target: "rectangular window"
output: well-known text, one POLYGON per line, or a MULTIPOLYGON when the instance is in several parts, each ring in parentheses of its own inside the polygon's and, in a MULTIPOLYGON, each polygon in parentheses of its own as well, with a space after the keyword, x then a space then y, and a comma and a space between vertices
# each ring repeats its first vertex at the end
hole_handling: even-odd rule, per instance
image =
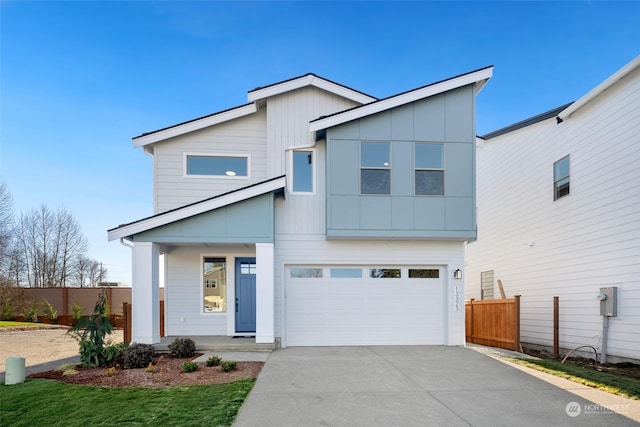
POLYGON ((554 200, 558 199, 569 194, 570 192, 570 158, 571 157, 567 156, 554 163, 554 200))
POLYGON ((290 273, 290 278, 323 278, 323 272, 322 268, 291 268, 290 273))
POLYGON ((231 177, 248 177, 248 157, 240 156, 220 156, 198 155, 186 155, 185 167, 187 176, 208 176, 231 177))
POLYGON ((331 268, 330 273, 330 278, 362 278, 362 268, 331 268))
POLYGON ((382 268, 375 268, 370 270, 370 278, 401 278, 401 269, 393 268, 394 269, 382 268))
POLYGON ((293 192, 313 192, 313 172, 314 168, 313 163, 313 151, 293 151, 293 186, 292 188, 293 192))
POLYGON ((226 260, 223 258, 215 258, 205 257, 203 261, 203 312, 207 313, 220 312, 226 312, 226 260))
POLYGON ((391 170, 390 149, 390 144, 387 142, 361 142, 361 194, 390 194, 390 174, 391 170))
POLYGON ((409 269, 409 278, 439 278, 439 269, 409 269))
POLYGON ((444 148, 443 144, 415 143, 415 195, 444 195, 444 148))

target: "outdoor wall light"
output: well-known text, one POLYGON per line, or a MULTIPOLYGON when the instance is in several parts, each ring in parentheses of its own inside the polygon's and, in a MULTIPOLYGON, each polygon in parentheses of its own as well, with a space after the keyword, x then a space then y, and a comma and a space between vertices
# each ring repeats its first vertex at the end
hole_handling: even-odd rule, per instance
POLYGON ((461 279, 462 277, 462 271, 460 269, 456 269, 454 272, 453 277, 455 279, 461 279))

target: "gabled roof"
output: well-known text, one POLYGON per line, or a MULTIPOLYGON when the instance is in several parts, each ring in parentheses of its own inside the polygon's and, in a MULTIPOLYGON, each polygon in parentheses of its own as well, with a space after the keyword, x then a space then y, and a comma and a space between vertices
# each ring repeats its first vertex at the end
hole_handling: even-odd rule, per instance
POLYGON ((563 120, 572 115, 576 111, 594 99, 606 90, 640 66, 640 54, 630 62, 593 89, 577 101, 572 104, 563 111, 558 114, 558 119, 563 120))
POLYGON ((308 86, 314 86, 343 97, 362 104, 368 103, 378 100, 376 98, 351 88, 323 78, 312 73, 308 73, 304 75, 266 86, 257 88, 248 92, 248 101, 253 102, 303 87, 308 86))
POLYGON ((284 189, 286 184, 285 176, 280 176, 239 189, 175 209, 126 224, 121 225, 115 228, 108 230, 108 240, 110 241, 127 237, 162 226, 207 212, 242 201, 271 192, 284 189))
POLYGON ((444 80, 373 102, 314 120, 310 122, 310 131, 318 131, 380 112, 448 91, 471 84, 475 84, 476 95, 492 76, 493 70, 493 66, 489 66, 484 68, 444 80))
POLYGON ((308 74, 252 90, 248 92, 248 104, 242 105, 201 117, 153 131, 144 133, 133 138, 134 147, 141 147, 218 124, 255 113, 257 109, 257 102, 266 98, 307 86, 314 86, 359 103, 369 103, 378 99, 364 93, 323 78, 309 72, 308 74))

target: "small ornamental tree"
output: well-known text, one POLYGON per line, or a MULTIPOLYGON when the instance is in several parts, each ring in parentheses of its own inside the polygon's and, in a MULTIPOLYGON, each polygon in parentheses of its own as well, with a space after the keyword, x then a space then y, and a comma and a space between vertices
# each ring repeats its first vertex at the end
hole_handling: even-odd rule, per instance
POLYGON ((107 335, 111 334, 113 329, 106 314, 107 301, 103 290, 99 296, 95 306, 93 314, 87 317, 82 317, 67 333, 73 336, 79 343, 80 361, 82 365, 91 367, 100 366, 104 366, 108 363, 112 362, 113 356, 110 351, 111 341, 107 339, 107 335))

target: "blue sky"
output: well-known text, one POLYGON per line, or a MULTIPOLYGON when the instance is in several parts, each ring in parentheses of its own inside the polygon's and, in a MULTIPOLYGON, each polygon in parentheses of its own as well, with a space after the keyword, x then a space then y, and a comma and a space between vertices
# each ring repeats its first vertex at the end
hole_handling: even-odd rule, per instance
POLYGON ((0 2, 0 174, 12 192, 17 214, 29 211, 43 203, 54 209, 63 206, 77 218, 90 242, 89 256, 106 264, 110 280, 130 283, 130 250, 115 242, 107 243, 106 229, 153 214, 151 158, 132 148, 131 137, 245 103, 248 90, 311 72, 377 97, 384 97, 493 64, 494 76, 478 97, 477 131, 480 135, 578 99, 640 53, 640 2, 115 2, 0 2))

